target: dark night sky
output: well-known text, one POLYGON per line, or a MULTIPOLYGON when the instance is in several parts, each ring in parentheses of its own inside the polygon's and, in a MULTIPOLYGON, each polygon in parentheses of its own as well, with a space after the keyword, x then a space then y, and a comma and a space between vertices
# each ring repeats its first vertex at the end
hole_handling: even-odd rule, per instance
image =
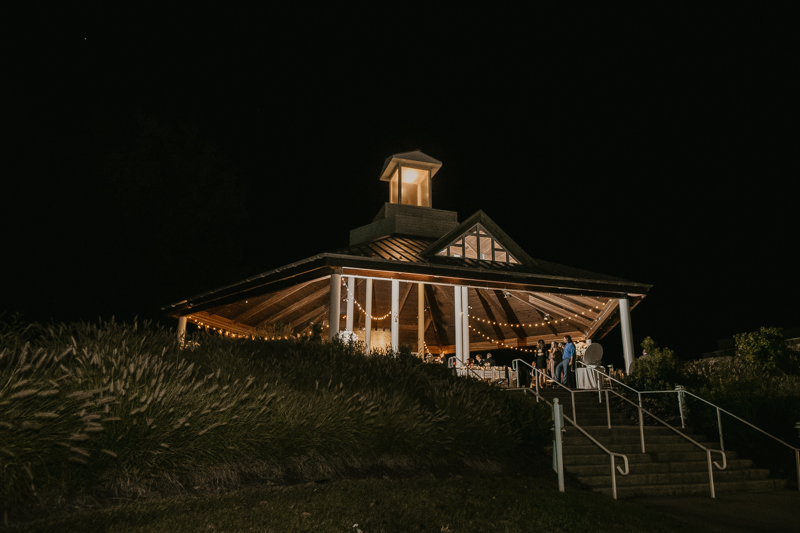
MULTIPOLYGON (((757 11, 679 12, 664 7, 640 13, 572 10, 559 14, 458 12, 391 15, 379 13, 239 14, 239 20, 209 12, 194 14, 179 25, 145 16, 63 26, 45 41, 24 41, 8 51, 8 81, 3 88, 2 121, 12 140, 5 142, 3 283, 0 310, 40 321, 93 320, 100 316, 159 318, 161 306, 277 266, 346 245, 349 230, 370 222, 389 194, 378 176, 385 156, 418 148, 444 163, 434 182, 434 207, 458 211, 461 220, 481 208, 532 256, 654 285, 632 317, 635 344, 647 335, 687 356, 715 349, 717 339, 766 326, 799 327, 795 253, 797 230, 797 38, 791 13, 760 5, 757 11)), ((605 341, 616 351, 618 334, 605 341)))

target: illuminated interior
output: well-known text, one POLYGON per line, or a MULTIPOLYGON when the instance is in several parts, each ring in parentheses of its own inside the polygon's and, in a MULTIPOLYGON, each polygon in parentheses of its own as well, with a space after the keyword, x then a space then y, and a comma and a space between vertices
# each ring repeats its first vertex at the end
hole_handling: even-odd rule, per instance
POLYGON ((401 166, 393 174, 390 180, 390 202, 416 206, 431 207, 430 192, 430 171, 413 168, 405 166, 401 166), (398 202, 398 176, 402 171, 402 188, 400 196, 401 202, 398 202))
POLYGON ((495 239, 480 224, 476 224, 465 233, 457 238, 447 246, 437 253, 437 255, 451 257, 460 257, 512 264, 517 264, 520 262, 515 258, 495 239))

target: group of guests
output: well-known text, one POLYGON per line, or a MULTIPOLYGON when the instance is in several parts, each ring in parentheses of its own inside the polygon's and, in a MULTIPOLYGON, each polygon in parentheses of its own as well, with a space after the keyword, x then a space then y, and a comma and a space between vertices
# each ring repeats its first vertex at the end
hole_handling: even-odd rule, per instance
MULTIPOLYGON (((536 357, 535 362, 535 369, 530 372, 530 386, 534 386, 535 379, 539 379, 539 387, 548 387, 548 380, 557 382, 569 387, 575 387, 576 349, 570 335, 565 335, 562 342, 553 341, 548 350, 544 341, 540 339, 537 344, 535 350, 536 357)), ((491 367, 497 365, 491 353, 487 353, 485 360, 479 353, 473 358, 467 359, 464 366, 468 368, 491 367)), ((528 386, 528 384, 521 384, 521 386, 528 386)))
POLYGON ((487 359, 483 359, 481 355, 477 354, 474 358, 470 358, 465 362, 465 366, 469 368, 484 367, 491 367, 496 365, 496 362, 493 358, 491 353, 487 353, 486 358, 487 359))
POLYGON ((570 335, 565 335, 561 344, 553 340, 548 350, 543 340, 539 340, 535 350, 536 354, 535 367, 537 371, 531 371, 532 379, 539 379, 539 387, 547 387, 547 379, 560 383, 565 386, 574 386, 574 377, 576 361, 576 349, 570 335))

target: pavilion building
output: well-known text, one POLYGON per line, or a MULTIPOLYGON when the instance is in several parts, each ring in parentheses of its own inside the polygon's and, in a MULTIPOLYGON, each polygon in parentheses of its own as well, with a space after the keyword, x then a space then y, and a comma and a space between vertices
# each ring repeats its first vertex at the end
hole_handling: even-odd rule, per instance
POLYGON ((634 360, 630 313, 652 286, 532 258, 481 210, 459 223, 457 212, 433 209, 432 180, 443 164, 418 150, 393 155, 386 159, 379 179, 389 183, 389 198, 370 224, 351 230, 349 247, 303 259, 165 307, 164 312, 179 319, 179 334, 184 335, 187 321, 234 336, 256 337, 263 330, 281 323, 294 335, 308 335, 314 323, 324 326, 330 339, 344 332, 361 339, 369 348, 408 345, 418 354, 454 354, 462 363, 472 351, 503 348, 528 351, 541 339, 548 343, 569 334, 575 340, 598 340, 621 323, 626 370, 634 360))

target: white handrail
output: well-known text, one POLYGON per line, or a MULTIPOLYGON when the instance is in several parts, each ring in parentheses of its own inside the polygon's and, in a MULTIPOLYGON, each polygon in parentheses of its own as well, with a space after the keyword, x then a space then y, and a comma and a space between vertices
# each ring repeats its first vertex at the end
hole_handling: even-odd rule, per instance
MULTIPOLYGON (((612 477, 612 495, 614 499, 617 499, 616 479, 616 470, 622 475, 628 475, 630 471, 628 459, 626 455, 610 451, 603 445, 584 430, 573 420, 564 414, 564 418, 569 422, 579 431, 602 450, 610 456, 612 477), (624 470, 620 467, 615 465, 615 457, 622 457, 625 466, 624 470)), ((543 398, 542 398, 546 403, 552 407, 553 404, 543 398)), ((529 391, 529 389, 522 389, 526 395, 529 391)), ((537 402, 539 398, 537 393, 537 402)))
MULTIPOLYGON (((747 425, 789 448, 795 452, 797 484, 800 491, 800 448, 793 446, 770 434, 751 423, 708 401, 682 388, 680 390, 654 391, 638 391, 608 375, 602 374, 605 378, 610 379, 636 393, 638 397, 640 408, 642 404, 641 399, 641 394, 673 393, 677 393, 678 395, 682 425, 684 428, 683 409, 681 401, 681 394, 687 394, 715 408, 717 412, 718 431, 720 436, 720 447, 724 452, 724 443, 720 413, 724 413, 747 425)), ((594 369, 595 373, 600 373, 595 367, 594 369)))
MULTIPOLYGON (((716 450, 708 448, 704 446, 662 420, 639 405, 640 431, 643 431, 642 420, 642 412, 646 413, 659 422, 679 435, 705 451, 707 458, 711 498, 715 498, 715 489, 714 484, 712 463, 720 470, 725 470, 727 467, 727 460, 726 453, 722 450, 716 450), (711 461, 711 452, 720 453, 722 456, 722 465, 715 461, 711 461)), ((636 406, 637 405, 617 392, 612 390, 611 392, 617 395, 624 401, 636 406)), ((642 439, 642 452, 645 453, 644 446, 644 442, 642 439)))
MULTIPOLYGON (((573 414, 573 418, 577 420, 575 397, 574 395, 576 391, 570 389, 553 378, 552 382, 563 388, 570 393, 573 414)), ((530 367, 534 371, 539 374, 546 375, 522 359, 514 359, 512 362, 512 369, 518 372, 518 367, 517 362, 521 362, 530 367)), ((540 396, 539 391, 539 382, 538 375, 535 377, 536 387, 535 386, 537 401, 540 396)))

